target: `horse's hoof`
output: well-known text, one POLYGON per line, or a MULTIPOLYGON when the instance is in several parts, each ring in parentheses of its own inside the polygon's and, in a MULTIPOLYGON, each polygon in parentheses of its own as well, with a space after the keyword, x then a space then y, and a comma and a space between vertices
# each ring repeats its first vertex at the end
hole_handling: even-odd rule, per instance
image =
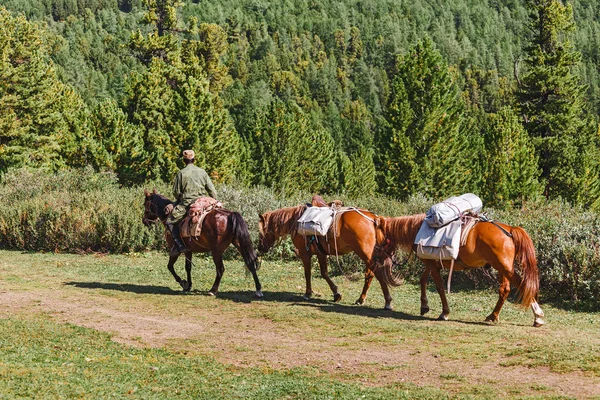
POLYGON ((436 319, 439 321, 448 321, 448 317, 446 315, 442 314, 440 314, 440 316, 436 319))
POLYGON ((191 284, 186 280, 182 280, 181 279, 180 284, 184 292, 186 292, 190 291, 191 287, 191 284))
POLYGON ((394 308, 390 305, 385 304, 387 305, 384 306, 384 310, 388 311, 392 311, 393 309, 394 308))
POLYGON ((430 310, 430 308, 428 307, 421 307, 420 314, 422 316, 429 312, 430 310))
POLYGON ((485 318, 485 322, 496 323, 500 322, 498 318, 493 316, 494 315, 490 315, 485 318))
POLYGON ((334 302, 338 302, 341 301, 342 297, 343 296, 339 293, 335 293, 334 296, 334 302))
POLYGON ((217 292, 210 291, 206 294, 209 296, 213 296, 212 297, 216 296, 216 294, 217 292))
POLYGON ((361 300, 360 298, 356 300, 354 304, 357 305, 362 305, 364 304, 364 300, 361 300))
POLYGON ((536 318, 533 325, 535 327, 540 327, 545 324, 545 320, 544 322, 541 318, 536 318))
POLYGON ((255 297, 258 298, 263 298, 263 293, 260 291, 256 291, 255 293, 255 297))

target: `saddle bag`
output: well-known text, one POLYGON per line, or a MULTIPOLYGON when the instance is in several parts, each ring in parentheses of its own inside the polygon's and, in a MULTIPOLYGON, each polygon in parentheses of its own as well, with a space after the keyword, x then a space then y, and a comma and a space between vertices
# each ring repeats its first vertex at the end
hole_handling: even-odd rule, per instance
POLYGON ((326 236, 329 229, 333 221, 334 209, 327 207, 308 207, 297 222, 297 230, 298 234, 308 236, 326 236))
POLYGON ((418 232, 414 243, 417 249, 417 256, 422 259, 447 260, 456 259, 459 253, 461 232, 461 221, 454 221, 438 229, 432 228, 425 220, 418 232))

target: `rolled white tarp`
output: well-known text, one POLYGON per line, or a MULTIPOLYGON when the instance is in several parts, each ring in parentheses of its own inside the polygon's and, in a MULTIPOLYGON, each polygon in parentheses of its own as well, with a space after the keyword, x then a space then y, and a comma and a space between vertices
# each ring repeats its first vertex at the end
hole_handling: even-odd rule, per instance
POLYGON ((480 198, 474 194, 470 193, 467 193, 457 197, 452 197, 434 205, 427 211, 425 220, 430 227, 434 228, 438 228, 458 219, 465 213, 469 212, 477 215, 482 208, 482 202, 480 198))

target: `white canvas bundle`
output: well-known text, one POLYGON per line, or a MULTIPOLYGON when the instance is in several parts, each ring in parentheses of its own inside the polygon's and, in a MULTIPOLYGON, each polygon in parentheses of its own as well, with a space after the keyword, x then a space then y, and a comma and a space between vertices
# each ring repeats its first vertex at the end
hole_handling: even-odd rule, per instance
POLYGON ((440 228, 432 228, 424 220, 414 242, 417 246, 417 256, 422 259, 449 260, 457 258, 460 246, 461 228, 461 221, 454 221, 440 228))
POLYGON ((297 230, 299 234, 310 236, 308 235, 326 236, 327 233, 333 221, 333 216, 334 212, 332 208, 326 207, 308 207, 298 221, 297 230))
POLYGON ((442 202, 435 204, 427 211, 425 221, 433 228, 439 228, 457 219, 466 212, 478 213, 482 207, 482 202, 479 197, 471 193, 467 193, 457 197, 452 197, 442 202))

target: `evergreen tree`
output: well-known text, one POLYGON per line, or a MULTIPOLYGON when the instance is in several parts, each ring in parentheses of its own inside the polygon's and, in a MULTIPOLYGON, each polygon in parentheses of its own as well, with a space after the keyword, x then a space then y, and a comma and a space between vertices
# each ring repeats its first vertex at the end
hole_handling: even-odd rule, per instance
POLYGON ((444 197, 466 191, 475 191, 479 185, 479 179, 476 172, 477 159, 473 150, 474 139, 468 135, 463 114, 463 104, 456 85, 453 81, 448 68, 429 40, 425 40, 397 59, 397 71, 392 83, 392 91, 387 118, 387 125, 379 133, 377 144, 380 152, 378 159, 380 190, 403 199, 414 193, 420 193, 435 198, 444 197))
POLYGON ((292 194, 299 190, 304 190, 317 193, 334 192, 338 187, 337 154, 334 141, 329 133, 321 127, 313 126, 301 109, 293 102, 288 103, 275 99, 269 106, 256 114, 253 135, 248 139, 253 161, 252 171, 253 177, 253 183, 266 185, 277 189, 287 194, 292 194))
POLYGON ((561 197, 575 203, 590 204, 600 197, 600 193, 588 191, 593 187, 582 183, 598 180, 595 158, 599 150, 597 132, 586 119, 584 109, 583 97, 585 90, 575 72, 581 57, 573 48, 566 36, 575 29, 571 5, 564 5, 560 0, 528 0, 528 5, 530 12, 529 26, 531 33, 525 59, 527 70, 519 87, 518 96, 521 109, 525 122, 525 128, 533 139, 539 159, 542 177, 546 184, 545 195, 551 198, 561 197))
POLYGON ((49 57, 49 51, 44 32, 21 16, 12 16, 5 8, 0 8, 0 95, 0 171, 6 171, 8 167, 29 166, 56 169, 66 165, 82 165, 86 163, 85 138, 87 134, 86 127, 86 109, 80 97, 75 94, 73 90, 59 81, 55 68, 49 57))
POLYGON ((180 165, 182 149, 191 148, 196 149, 198 162, 218 181, 229 181, 237 176, 244 177, 245 173, 243 160, 245 153, 244 145, 234 128, 220 98, 210 92, 211 82, 216 91, 223 87, 223 71, 219 65, 221 54, 225 49, 222 44, 223 32, 220 28, 213 26, 198 29, 194 24, 188 33, 201 35, 207 41, 203 44, 194 39, 178 40, 176 13, 180 2, 169 0, 147 0, 148 11, 144 17, 153 29, 146 37, 139 32, 132 37, 130 45, 136 54, 141 54, 150 59, 147 71, 133 74, 129 84, 125 107, 130 122, 142 127, 141 139, 143 151, 132 163, 139 174, 132 179, 140 181, 151 179, 171 180, 180 165))
POLYGON ((539 173, 538 162, 532 142, 519 121, 518 117, 510 107, 504 107, 496 114, 490 114, 486 138, 487 170, 485 176, 484 190, 482 191, 484 201, 493 207, 506 208, 523 205, 525 201, 534 199, 542 194, 543 186, 538 180, 539 173))

